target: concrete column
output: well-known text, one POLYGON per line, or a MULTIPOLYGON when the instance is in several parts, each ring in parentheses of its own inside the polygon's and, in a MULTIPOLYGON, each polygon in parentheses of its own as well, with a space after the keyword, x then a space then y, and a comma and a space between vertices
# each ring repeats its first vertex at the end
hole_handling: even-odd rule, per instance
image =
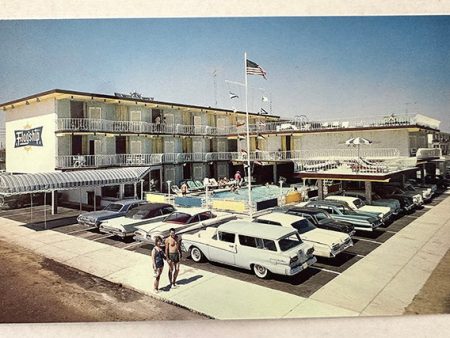
POLYGON ((144 180, 141 180, 140 182, 141 186, 141 190, 140 199, 143 200, 144 192, 143 187, 144 189, 144 180))
POLYGON ((137 182, 135 182, 134 185, 134 198, 137 198, 137 182))
POLYGON ((370 204, 372 203, 372 182, 368 181, 365 181, 365 195, 367 203, 370 204))
POLYGON ((119 198, 120 200, 123 199, 124 193, 124 184, 120 184, 119 189, 119 198))
POLYGON ((52 209, 51 207, 52 212, 52 215, 57 214, 58 201, 57 196, 57 191, 52 191, 51 193, 52 209))
POLYGON ((422 183, 425 183, 425 164, 421 164, 420 166, 421 180, 422 183))
POLYGON ((322 179, 318 179, 320 180, 317 180, 318 186, 318 198, 319 200, 323 200, 324 198, 323 184, 323 180, 322 179))
POLYGON ((276 184, 277 184, 277 165, 275 162, 273 165, 273 183, 276 184))
POLYGON ((159 174, 160 180, 159 178, 160 184, 160 192, 164 191, 163 190, 163 170, 162 166, 159 170, 160 172, 160 176, 159 174))

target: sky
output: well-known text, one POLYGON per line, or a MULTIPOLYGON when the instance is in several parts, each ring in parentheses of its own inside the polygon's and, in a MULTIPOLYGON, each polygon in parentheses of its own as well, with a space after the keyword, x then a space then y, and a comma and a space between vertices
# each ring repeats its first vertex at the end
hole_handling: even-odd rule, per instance
POLYGON ((322 119, 381 116, 393 113, 419 113, 442 120, 441 130, 450 132, 450 16, 384 17, 267 17, 243 18, 144 19, 0 21, 0 103, 56 88, 107 94, 136 92, 163 101, 244 110, 244 52, 267 72, 267 81, 259 76, 248 76, 250 111, 257 111, 261 108, 286 118, 304 114, 311 119, 322 119), (230 99, 230 91, 238 95, 238 99, 230 99), (270 103, 261 101, 262 96, 269 97, 270 103))

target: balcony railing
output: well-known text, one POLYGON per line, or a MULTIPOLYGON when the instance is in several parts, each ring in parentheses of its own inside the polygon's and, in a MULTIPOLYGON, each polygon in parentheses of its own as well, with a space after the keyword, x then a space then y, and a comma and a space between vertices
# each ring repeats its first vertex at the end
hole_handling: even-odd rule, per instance
MULTIPOLYGON (((71 131, 69 132, 94 132, 117 133, 136 133, 159 134, 214 136, 245 135, 246 131, 246 125, 234 125, 218 127, 203 125, 161 124, 152 123, 141 121, 120 121, 99 119, 77 118, 58 118, 56 124, 57 132, 71 131)), ((439 126, 439 121, 431 118, 420 115, 405 115, 376 116, 362 119, 358 118, 327 120, 309 120, 305 118, 294 119, 289 121, 282 121, 253 124, 249 125, 249 133, 253 135, 260 133, 277 133, 302 132, 339 129, 358 128, 389 127, 413 125, 436 128, 436 130, 439 126)))
POLYGON ((442 151, 440 148, 418 148, 416 154, 417 159, 422 159, 437 158, 441 157, 442 151))
POLYGON ((138 166, 143 165, 148 166, 160 164, 162 163, 163 154, 114 154, 110 155, 64 155, 56 157, 56 168, 62 169, 75 168, 98 167, 121 166, 138 166))

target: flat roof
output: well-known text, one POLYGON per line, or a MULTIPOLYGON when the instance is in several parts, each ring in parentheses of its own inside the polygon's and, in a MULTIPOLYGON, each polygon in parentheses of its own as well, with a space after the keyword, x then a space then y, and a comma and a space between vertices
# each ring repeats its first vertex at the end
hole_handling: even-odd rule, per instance
MULTIPOLYGON (((95 98, 113 100, 120 101, 137 102, 154 105, 160 105, 164 106, 188 108, 194 109, 215 111, 228 113, 245 114, 245 112, 239 111, 235 111, 227 109, 202 106, 176 103, 163 101, 159 101, 147 99, 127 97, 122 97, 98 93, 83 92, 79 91, 60 89, 50 89, 52 90, 45 91, 21 98, 3 103, 0 103, 0 108, 5 108, 12 105, 29 101, 45 96, 54 96, 57 94, 64 94, 76 96, 82 96, 89 97, 93 99, 95 98)), ((280 119, 277 115, 253 113, 249 112, 249 115, 280 119)))

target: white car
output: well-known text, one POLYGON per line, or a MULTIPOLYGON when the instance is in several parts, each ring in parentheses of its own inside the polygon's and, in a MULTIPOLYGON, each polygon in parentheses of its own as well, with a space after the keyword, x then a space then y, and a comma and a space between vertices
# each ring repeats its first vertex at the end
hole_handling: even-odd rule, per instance
POLYGON ((125 216, 113 219, 107 220, 101 223, 99 227, 100 232, 117 236, 123 239, 126 237, 132 236, 137 229, 136 226, 162 220, 169 214, 171 214, 175 209, 172 205, 165 203, 150 203, 135 208, 127 212, 125 216))
POLYGON ((389 221, 393 216, 393 214, 390 207, 380 206, 376 206, 366 205, 364 201, 359 198, 351 196, 346 196, 330 195, 325 198, 325 200, 332 200, 343 201, 347 203, 352 210, 365 212, 373 214, 381 218, 385 222, 389 221))
POLYGON ((329 258, 334 257, 349 247, 354 246, 351 237, 345 233, 328 230, 320 229, 316 227, 304 217, 278 212, 274 212, 272 213, 259 216, 255 219, 256 222, 295 229, 299 232, 300 238, 305 242, 314 246, 314 255, 329 258))
POLYGON ((164 238, 169 236, 170 229, 173 228, 179 235, 181 231, 192 231, 210 225, 216 224, 222 221, 236 219, 236 216, 229 213, 219 212, 212 213, 210 210, 203 208, 176 208, 178 209, 160 221, 137 226, 133 237, 135 241, 144 242, 154 244, 156 236, 164 238), (219 218, 214 222, 215 218, 219 218))
POLYGON ((181 246, 183 251, 189 252, 193 261, 200 262, 205 258, 211 261, 246 269, 254 272, 257 277, 262 278, 268 277, 270 273, 291 276, 297 274, 315 263, 317 259, 313 255, 314 250, 313 246, 302 241, 297 231, 287 228, 270 226, 242 220, 238 220, 222 224, 217 227, 209 227, 194 234, 184 234, 181 246))

